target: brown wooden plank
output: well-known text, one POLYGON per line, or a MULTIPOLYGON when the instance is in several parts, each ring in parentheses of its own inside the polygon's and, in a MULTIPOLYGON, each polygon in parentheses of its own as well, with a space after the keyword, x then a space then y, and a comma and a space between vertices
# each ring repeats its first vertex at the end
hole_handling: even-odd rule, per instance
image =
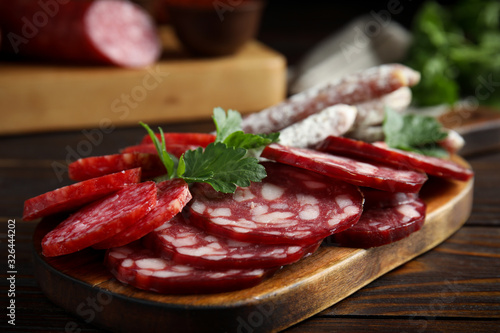
POLYGON ((446 241, 438 246, 434 250, 422 255, 391 272, 359 291, 351 297, 322 312, 322 315, 405 316, 462 317, 464 314, 463 309, 474 308, 467 316, 473 318, 500 318, 500 278, 498 274, 500 270, 500 230, 495 228, 464 227, 446 241))
POLYGON ((459 332, 468 333, 472 332, 479 333, 487 333, 498 332, 500 325, 499 321, 481 320, 472 320, 464 319, 450 320, 432 317, 387 318, 369 317, 329 317, 327 318, 321 317, 319 318, 313 318, 286 330, 283 332, 290 333, 320 333, 343 332, 381 332, 385 333, 418 332, 459 332))

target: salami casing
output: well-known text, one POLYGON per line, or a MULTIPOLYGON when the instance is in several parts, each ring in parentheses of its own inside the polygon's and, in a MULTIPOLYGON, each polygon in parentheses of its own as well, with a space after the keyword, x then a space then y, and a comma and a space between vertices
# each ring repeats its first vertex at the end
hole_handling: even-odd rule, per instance
POLYGON ((48 257, 64 255, 84 249, 113 236, 130 226, 149 212, 157 204, 156 191, 156 187, 154 182, 144 182, 138 184, 130 185, 114 194, 110 195, 83 207, 65 220, 54 229, 47 234, 42 240, 42 251, 44 255, 48 257))
POLYGON ((25 201, 23 215, 23 220, 28 221, 54 214, 73 210, 109 194, 117 191, 130 184, 138 183, 141 178, 140 168, 136 168, 80 182, 63 187, 32 198, 25 201))
POLYGON ((257 244, 237 241, 208 233, 188 222, 182 215, 179 214, 159 227, 145 237, 143 241, 144 245, 163 257, 178 263, 205 269, 258 268, 270 268, 290 264, 315 251, 319 245, 319 242, 310 246, 286 245, 273 245, 257 244))
POLYGON ((363 199, 358 188, 345 182, 297 168, 278 163, 264 163, 268 176, 261 182, 254 182, 249 187, 237 188, 234 194, 217 193, 212 187, 205 184, 197 184, 192 189, 193 199, 188 206, 190 221, 209 232, 240 241, 267 244, 280 244, 303 245, 312 244, 331 234, 352 226, 358 219, 361 213, 363 199))
POLYGON ((105 257, 105 264, 117 280, 130 285, 136 288, 166 294, 195 294, 227 292, 251 287, 259 283, 276 271, 276 269, 244 269, 210 270, 198 269, 190 266, 177 264, 172 261, 159 257, 152 251, 143 247, 138 241, 128 245, 108 250, 105 257))
POLYGON ((27 57, 31 59, 81 64, 109 64, 126 67, 143 67, 153 64, 159 57, 161 53, 161 45, 154 22, 145 10, 129 1, 108 0, 94 1, 89 0, 67 1, 0 0, 0 18, 4 40, 3 49, 8 51, 16 57, 27 57))
POLYGON ((287 164, 319 173, 330 177, 342 179, 346 182, 360 186, 369 187, 382 190, 394 192, 418 192, 427 179, 426 174, 415 171, 404 169, 399 169, 389 166, 382 165, 346 157, 339 156, 310 149, 290 147, 283 146, 278 144, 271 144, 264 149, 261 156, 278 162, 287 164))
POLYGON ((113 236, 105 240, 93 245, 93 248, 100 249, 105 249, 125 245, 139 239, 172 218, 181 211, 191 198, 191 194, 187 184, 183 179, 172 179, 157 184, 157 205, 147 214, 127 228, 113 236))

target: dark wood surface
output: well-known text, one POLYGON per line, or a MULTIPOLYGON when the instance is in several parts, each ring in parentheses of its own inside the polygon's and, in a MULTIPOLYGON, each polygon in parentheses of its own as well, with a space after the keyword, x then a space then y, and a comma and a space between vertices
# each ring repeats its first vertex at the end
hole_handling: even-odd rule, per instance
MULTIPOLYGON (((500 150, 465 157, 476 172, 472 214, 464 226, 441 245, 376 280, 344 300, 313 317, 285 330, 291 333, 310 332, 500 332, 500 150)), ((106 154, 118 151, 121 147, 136 143, 144 134, 142 128, 117 128, 106 134, 95 132, 92 140, 83 131, 20 136, 0 137, 0 212, 2 267, 0 274, 2 309, 1 331, 40 332, 100 332, 99 328, 93 325, 91 304, 82 306, 82 311, 88 311, 87 322, 66 312, 53 304, 42 293, 34 276, 32 261, 32 236, 37 222, 25 222, 21 221, 23 200, 69 183, 65 174, 61 174, 56 166, 64 165, 78 156, 106 154), (9 220, 16 220, 15 248, 16 252, 15 279, 16 326, 9 326, 6 307, 10 301, 7 260, 8 251, 6 238, 9 220)), ((164 129, 179 131, 207 131, 212 129, 209 121, 200 123, 163 125, 164 129)), ((241 331, 258 332, 256 328, 248 326, 241 331)), ((101 309, 97 303, 95 312, 101 309)))

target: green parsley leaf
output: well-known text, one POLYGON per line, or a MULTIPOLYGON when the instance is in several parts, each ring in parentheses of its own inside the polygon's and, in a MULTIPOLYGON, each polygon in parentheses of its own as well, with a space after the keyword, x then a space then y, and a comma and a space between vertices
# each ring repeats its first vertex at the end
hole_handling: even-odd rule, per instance
POLYGON ((438 120, 432 117, 413 114, 407 114, 403 115, 391 109, 386 109, 383 125, 383 129, 385 137, 385 141, 389 147, 416 152, 427 155, 443 157, 447 155, 446 150, 436 143, 447 137, 447 133, 443 130, 441 125, 438 120))
POLYGON ((195 150, 187 151, 180 159, 179 163, 178 176, 188 182, 202 182, 210 184, 216 190, 225 193, 233 193, 237 186, 244 187, 249 186, 251 181, 258 182, 266 177, 265 168, 259 164, 258 159, 251 157, 245 157, 247 152, 246 149, 240 148, 228 147, 224 143, 210 143, 205 149, 199 148, 195 150))
POLYGON ((171 179, 175 176, 174 172, 177 159, 176 157, 168 153, 166 149, 166 145, 163 131, 159 126, 159 130, 161 139, 161 143, 155 134, 152 130, 146 123, 140 122, 141 125, 146 129, 152 140, 154 144, 159 156, 167 171, 167 179, 171 179))
POLYGON ((277 141, 280 133, 264 134, 255 134, 245 133, 242 131, 237 131, 230 134, 223 142, 229 147, 241 148, 248 149, 257 149, 277 141))
POLYGON ((427 144, 423 146, 421 146, 417 148, 413 148, 412 151, 424 155, 431 156, 439 158, 445 158, 449 157, 449 153, 442 147, 436 143, 432 143, 434 144, 427 144))
POLYGON ((215 190, 226 193, 233 193, 238 186, 243 187, 249 186, 252 181, 258 182, 267 176, 264 168, 257 158, 264 147, 269 144, 278 141, 279 133, 257 135, 244 133, 241 129, 241 116, 237 111, 229 110, 227 116, 224 110, 220 108, 215 108, 213 118, 217 131, 216 141, 210 144, 204 149, 200 147, 195 150, 189 150, 184 153, 179 160, 167 153, 163 130, 159 127, 161 142, 148 125, 140 123, 148 132, 168 173, 167 175, 157 178, 158 181, 178 177, 189 183, 202 182, 210 184, 215 190))
POLYGON ((427 1, 422 4, 414 16, 412 30, 412 44, 404 63, 422 74, 420 83, 412 88, 413 95, 412 103, 419 106, 429 106, 447 103, 453 105, 461 98, 474 96, 480 104, 500 106, 500 89, 480 90, 484 86, 485 78, 498 78, 500 74, 500 59, 498 55, 500 51, 500 4, 498 0, 461 0, 452 5, 446 5, 440 4, 436 1, 427 1))
POLYGON ((242 130, 241 125, 242 118, 240 114, 236 111, 232 110, 228 110, 227 117, 225 112, 222 108, 218 107, 213 110, 213 119, 216 129, 216 133, 217 133, 215 142, 223 142, 231 133, 242 130))

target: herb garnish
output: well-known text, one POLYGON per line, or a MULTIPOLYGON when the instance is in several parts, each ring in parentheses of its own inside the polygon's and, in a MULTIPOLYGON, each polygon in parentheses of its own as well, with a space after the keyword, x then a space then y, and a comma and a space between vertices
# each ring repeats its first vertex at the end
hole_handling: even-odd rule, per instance
POLYGON ((159 156, 166 168, 167 174, 162 179, 181 178, 189 183, 201 182, 210 184, 215 190, 225 193, 233 193, 238 186, 243 187, 249 186, 251 182, 259 182, 266 177, 265 168, 260 164, 257 158, 261 151, 265 146, 278 140, 279 133, 264 135, 244 133, 241 129, 241 115, 236 111, 228 110, 227 115, 223 109, 215 108, 213 118, 216 129, 216 140, 205 148, 200 147, 194 150, 188 150, 178 160, 166 151, 163 129, 159 128, 162 140, 160 141, 148 125, 141 122, 140 124, 147 130, 157 149, 159 156))
POLYGON ((383 129, 386 143, 389 147, 415 152, 426 155, 438 157, 445 157, 448 155, 445 149, 440 146, 438 142, 446 138, 448 134, 443 129, 438 120, 432 117, 413 114, 402 114, 390 109, 386 109, 383 125, 383 129))

